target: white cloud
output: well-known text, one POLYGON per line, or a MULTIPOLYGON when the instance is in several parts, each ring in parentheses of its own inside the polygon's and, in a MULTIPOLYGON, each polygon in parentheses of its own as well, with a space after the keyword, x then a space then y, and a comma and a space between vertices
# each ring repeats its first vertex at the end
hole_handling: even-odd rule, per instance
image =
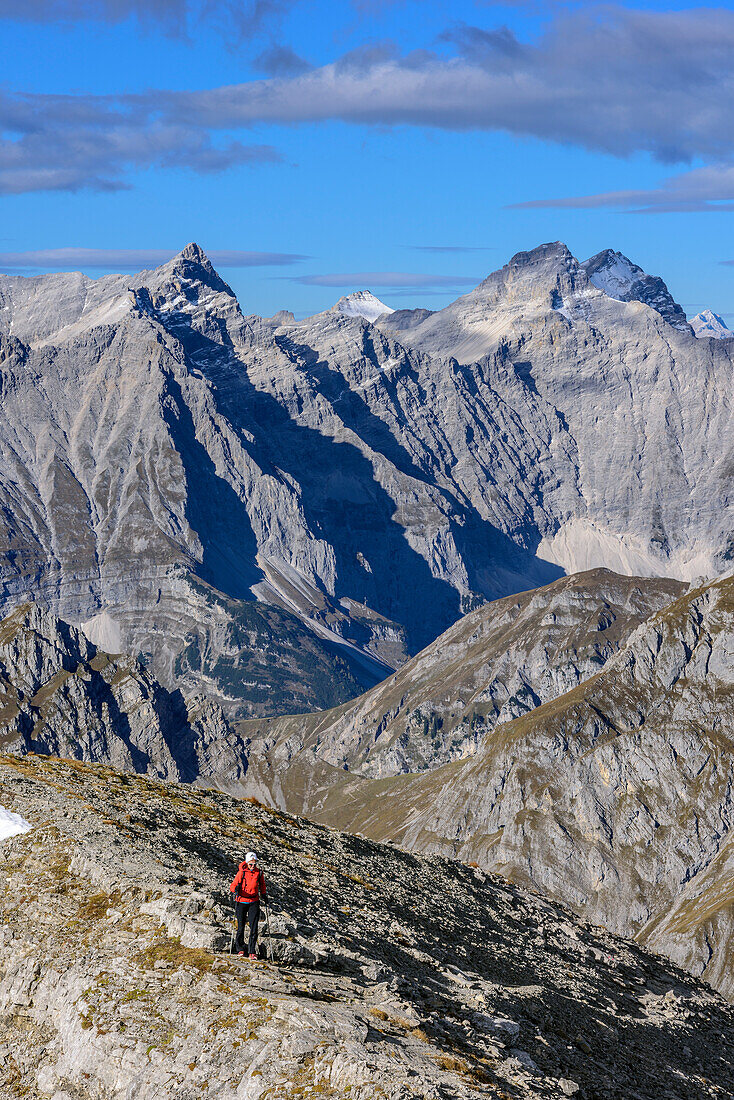
MULTIPOLYGON (((187 168, 200 172, 218 172, 235 165, 278 161, 274 147, 217 138, 217 132, 248 129, 257 124, 305 125, 331 120, 366 126, 417 126, 459 131, 500 131, 622 156, 644 151, 664 162, 703 160, 721 174, 731 162, 734 139, 734 12, 727 10, 649 11, 585 4, 557 15, 533 43, 521 41, 509 30, 461 26, 444 33, 435 51, 421 50, 402 55, 388 43, 377 43, 351 52, 325 66, 303 72, 297 55, 277 50, 266 58, 274 78, 206 90, 149 92, 115 97, 0 95, 0 191, 106 189, 126 188, 130 171, 138 167, 187 168)), ((660 209, 668 198, 675 208, 686 208, 689 183, 697 181, 693 172, 681 190, 673 180, 656 192, 623 192, 556 201, 554 205, 632 205, 639 200, 660 209)), ((160 10, 185 6, 184 0, 169 0, 160 10)), ((260 0, 253 0, 253 19, 261 18, 260 0)), ((40 0, 30 0, 31 10, 44 7, 40 0)))

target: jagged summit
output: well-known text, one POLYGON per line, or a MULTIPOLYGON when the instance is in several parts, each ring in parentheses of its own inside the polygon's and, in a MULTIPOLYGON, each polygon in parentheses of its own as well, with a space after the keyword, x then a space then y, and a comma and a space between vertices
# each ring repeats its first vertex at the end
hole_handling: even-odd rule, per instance
POLYGON ((606 249, 583 262, 580 266, 586 273, 591 283, 612 298, 624 302, 639 301, 653 308, 670 324, 681 331, 694 334, 681 306, 674 300, 664 281, 660 277, 650 275, 619 251, 606 249))
POLYGON ((720 316, 709 309, 705 309, 692 318, 690 323, 697 338, 708 338, 725 339, 734 338, 734 333, 726 324, 720 316))
POLYGON ((211 264, 206 254, 196 242, 190 242, 181 251, 176 258, 187 260, 202 264, 211 264))
POLYGON ((548 262, 565 262, 574 260, 573 255, 567 245, 561 241, 543 243, 530 250, 518 252, 512 256, 507 266, 511 268, 529 267, 548 262))
POLYGON ((389 307, 368 290, 359 290, 340 298, 331 309, 331 312, 338 312, 350 316, 361 316, 370 322, 385 314, 391 314, 395 311, 389 307))

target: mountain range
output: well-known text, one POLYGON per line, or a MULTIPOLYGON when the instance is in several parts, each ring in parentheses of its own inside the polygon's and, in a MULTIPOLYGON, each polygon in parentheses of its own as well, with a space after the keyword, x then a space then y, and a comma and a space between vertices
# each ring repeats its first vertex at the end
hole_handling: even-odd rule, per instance
POLYGON ((665 954, 731 996, 732 767, 733 591, 731 340, 697 335, 663 283, 611 249, 580 263, 558 242, 519 255, 444 310, 392 310, 366 291, 348 295, 324 312, 300 321, 284 310, 268 320, 247 314, 195 244, 153 272, 89 280, 80 275, 0 278, 0 635, 0 746, 9 753, 64 756, 246 797, 402 848, 477 863, 665 954))
POLYGON ((196 244, 153 272, 89 280, 80 274, 0 278, 0 612, 7 613, 29 598, 83 629, 95 645, 140 656, 168 690, 205 691, 232 719, 333 707, 383 679, 468 611, 485 602, 588 568, 689 580, 726 570, 734 552, 728 507, 731 490, 730 342, 697 339, 662 282, 610 250, 580 264, 561 243, 519 254, 468 294, 440 311, 387 309, 362 294, 301 322, 284 311, 267 320, 246 313, 196 244))

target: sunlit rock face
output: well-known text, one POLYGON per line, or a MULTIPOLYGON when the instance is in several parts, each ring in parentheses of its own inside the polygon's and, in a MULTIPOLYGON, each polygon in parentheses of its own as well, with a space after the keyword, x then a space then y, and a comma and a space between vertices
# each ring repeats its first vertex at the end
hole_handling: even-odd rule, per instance
POLYGON ((728 504, 731 487, 730 341, 696 340, 664 287, 616 253, 581 264, 561 244, 522 253, 445 310, 380 312, 374 321, 339 307, 298 322, 282 311, 269 320, 247 315, 196 244, 153 272, 90 280, 78 274, 0 279, 0 608, 5 614, 29 597, 84 628, 97 645, 141 655, 168 688, 204 689, 234 717, 301 711, 339 704, 380 680, 479 603, 550 582, 564 573, 604 566, 625 574, 695 578, 725 570, 734 547, 728 504), (632 272, 622 290, 608 282, 611 269, 632 272))

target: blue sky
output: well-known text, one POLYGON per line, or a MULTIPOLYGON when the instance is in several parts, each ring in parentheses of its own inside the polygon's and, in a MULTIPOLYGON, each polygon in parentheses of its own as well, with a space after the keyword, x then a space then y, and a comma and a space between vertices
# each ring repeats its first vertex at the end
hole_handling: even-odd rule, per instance
POLYGON ((470 0, 29 0, 23 5, 0 0, 4 69, 0 100, 1 269, 21 273, 75 267, 92 274, 147 265, 144 253, 171 254, 193 239, 213 255, 248 313, 291 308, 300 316, 326 307, 348 290, 368 286, 390 305, 440 307, 524 248, 561 238, 580 259, 612 246, 664 279, 690 315, 704 306, 734 316, 734 140, 734 8, 684 4, 495 3, 470 0))

